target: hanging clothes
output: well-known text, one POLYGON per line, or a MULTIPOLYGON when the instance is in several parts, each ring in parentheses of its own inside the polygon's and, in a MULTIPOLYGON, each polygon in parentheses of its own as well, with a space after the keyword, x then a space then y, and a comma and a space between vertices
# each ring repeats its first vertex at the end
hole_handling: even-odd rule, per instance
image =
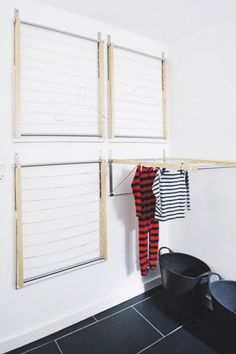
POLYGON ((136 170, 134 178, 131 185, 135 201, 136 215, 139 220, 139 260, 141 272, 140 274, 144 276, 148 274, 148 269, 155 269, 157 265, 158 250, 159 236, 159 221, 154 219, 155 208, 156 200, 152 190, 152 186, 154 182, 156 175, 156 170, 151 167, 142 167, 139 165, 136 170))
POLYGON ((156 198, 155 215, 155 219, 161 221, 165 221, 174 219, 179 218, 184 218, 186 210, 190 210, 190 202, 189 181, 188 172, 183 170, 173 171, 168 170, 164 168, 159 170, 156 174, 152 189, 154 194, 156 198))

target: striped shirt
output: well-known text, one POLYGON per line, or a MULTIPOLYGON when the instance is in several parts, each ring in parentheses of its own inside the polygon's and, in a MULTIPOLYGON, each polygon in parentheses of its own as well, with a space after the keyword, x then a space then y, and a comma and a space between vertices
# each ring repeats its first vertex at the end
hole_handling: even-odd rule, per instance
POLYGON ((190 211, 190 204, 189 183, 188 172, 181 170, 176 171, 172 171, 165 169, 160 169, 157 173, 154 181, 152 189, 156 199, 155 214, 154 218, 160 221, 165 221, 174 219, 179 218, 184 218, 186 209, 190 211))

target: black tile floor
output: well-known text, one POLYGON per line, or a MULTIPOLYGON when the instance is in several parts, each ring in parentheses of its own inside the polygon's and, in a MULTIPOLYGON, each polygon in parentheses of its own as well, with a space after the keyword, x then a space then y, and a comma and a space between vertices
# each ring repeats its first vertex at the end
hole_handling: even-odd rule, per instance
POLYGON ((163 295, 160 287, 159 287, 131 299, 110 309, 106 310, 74 325, 8 353, 15 354, 29 353, 30 354, 142 354, 219 354, 223 353, 219 348, 218 340, 215 335, 213 330, 209 326, 209 317, 206 310, 203 315, 195 319, 184 321, 166 310, 164 304, 163 295))

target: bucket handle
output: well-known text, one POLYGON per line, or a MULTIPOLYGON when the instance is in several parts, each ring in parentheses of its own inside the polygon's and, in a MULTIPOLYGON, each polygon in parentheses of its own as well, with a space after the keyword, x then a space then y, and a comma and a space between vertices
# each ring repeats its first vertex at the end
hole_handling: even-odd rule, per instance
POLYGON ((160 248, 159 251, 159 258, 161 255, 161 251, 164 249, 166 249, 170 252, 168 253, 173 253, 173 251, 169 248, 165 246, 164 246, 160 248))
POLYGON ((218 276, 219 280, 222 280, 222 277, 220 276, 221 275, 215 272, 210 272, 208 276, 208 283, 211 284, 211 280, 210 280, 212 275, 214 275, 218 276))
POLYGON ((210 275, 211 277, 212 272, 210 271, 206 271, 208 272, 205 272, 196 277, 196 279, 202 279, 207 277, 209 280, 210 275))

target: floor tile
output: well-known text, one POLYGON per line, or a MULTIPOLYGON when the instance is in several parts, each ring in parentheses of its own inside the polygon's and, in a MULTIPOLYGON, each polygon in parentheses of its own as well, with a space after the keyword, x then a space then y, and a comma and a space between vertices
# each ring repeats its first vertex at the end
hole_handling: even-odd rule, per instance
POLYGON ((109 309, 99 313, 94 316, 99 320, 111 315, 128 307, 151 296, 153 296, 157 294, 161 291, 162 288, 159 286, 139 295, 131 299, 124 302, 109 309))
POLYGON ((21 347, 11 351, 7 352, 7 354, 19 354, 23 352, 39 346, 49 342, 66 334, 72 332, 90 324, 96 321, 95 320, 93 317, 91 317, 86 319, 71 326, 67 327, 64 329, 56 332, 50 335, 21 347))
POLYGON ((194 321, 192 321, 174 332, 154 345, 148 348, 141 353, 146 354, 221 354, 215 342, 215 339, 209 331, 205 327, 194 321))
POLYGON ((64 354, 122 354, 134 354, 160 338, 161 338, 160 334, 141 317, 134 309, 130 308, 123 311, 104 320, 99 321, 95 324, 58 340, 58 343, 64 354))
POLYGON ((34 349, 26 353, 29 354, 61 354, 61 353, 55 342, 50 342, 52 343, 49 343, 40 347, 34 349))
POLYGON ((169 333, 184 323, 183 319, 172 313, 167 310, 165 306, 164 298, 162 292, 160 294, 134 306, 142 315, 146 318, 158 329, 165 335, 169 333))

